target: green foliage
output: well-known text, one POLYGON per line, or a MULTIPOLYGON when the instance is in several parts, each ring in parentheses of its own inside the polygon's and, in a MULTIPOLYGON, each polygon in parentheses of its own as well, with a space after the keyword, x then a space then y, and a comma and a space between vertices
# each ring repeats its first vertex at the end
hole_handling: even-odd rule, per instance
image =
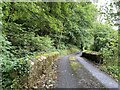
POLYGON ((2 58, 1 59, 1 60, 5 58, 11 57, 9 56, 11 55, 9 51, 11 49, 10 45, 11 43, 9 41, 5 40, 5 39, 1 33, 0 37, 1 41, 0 39, 0 50, 1 54, 0 52, 1 57, 4 57, 2 58))
MULTIPOLYGON (((96 20, 97 16, 97 10, 95 6, 90 2, 73 3, 67 2, 68 3, 62 2, 30 2, 32 3, 24 2, 5 2, 7 3, 2 3, 0 4, 2 8, 2 14, 0 11, 0 19, 2 16, 2 35, 0 32, 0 49, 2 53, 0 53, 1 62, 3 75, 3 87, 6 88, 17 88, 21 87, 22 81, 23 76, 27 75, 30 67, 27 61, 28 61, 29 57, 26 57, 32 55, 34 54, 32 53, 41 52, 49 52, 53 51, 57 49, 62 54, 79 51, 79 49, 84 50, 84 49, 91 50, 89 49, 94 50, 102 53, 106 63, 110 60, 114 60, 116 61, 118 41, 117 36, 117 32, 112 29, 108 25, 104 25, 94 22, 96 20), (15 76, 10 76, 10 74, 15 74, 15 76), (69 49, 67 50, 63 51, 65 50, 63 49, 69 49)), ((112 72, 116 70, 114 68, 113 71, 111 70, 112 72)), ((1 26, 1 21, 0 24, 1 26)))
POLYGON ((110 75, 115 79, 117 80, 115 81, 119 81, 120 80, 119 69, 120 69, 118 65, 118 60, 114 60, 116 61, 109 63, 111 62, 107 62, 110 64, 104 65, 103 65, 99 68, 102 68, 100 69, 106 72, 110 75))
POLYGON ((73 53, 76 52, 80 52, 80 50, 77 46, 68 44, 68 50, 73 53))
POLYGON ((1 66, 2 70, 1 69, 2 73, 2 86, 4 89, 9 88, 7 89, 12 88, 22 88, 23 83, 24 85, 23 79, 27 74, 28 76, 29 68, 30 70, 30 65, 28 63, 28 59, 30 58, 26 57, 28 58, 23 58, 19 59, 13 58, 12 60, 8 59, 10 60, 3 60, 1 65, 2 67, 1 66))
MULTIPOLYGON (((38 41, 36 47, 33 40, 34 37, 43 37, 47 35, 49 35, 52 39, 54 42, 54 46, 57 48, 65 48, 65 47, 67 43, 78 46, 78 47, 82 49, 85 48, 89 48, 89 44, 87 40, 86 36, 90 36, 89 30, 87 28, 91 27, 92 25, 92 23, 95 19, 96 11, 97 11, 94 5, 91 3, 84 2, 80 3, 64 3, 58 2, 52 3, 54 2, 48 3, 33 3, 35 2, 30 3, 24 2, 26 3, 14 3, 8 2, 10 3, 4 3, 2 4, 3 10, 3 22, 4 28, 3 26, 3 31, 8 39, 12 44, 14 46, 12 52, 18 56, 18 57, 22 57, 22 55, 29 54, 30 51, 34 51, 38 45, 38 41)), ((40 49, 39 49, 39 50, 43 51, 40 49)))
POLYGON ((119 75, 118 72, 119 74, 118 67, 118 31, 112 29, 109 25, 97 24, 94 31, 94 39, 93 50, 97 51, 101 53, 103 55, 104 63, 101 67, 101 69, 107 72, 113 76, 114 78, 119 79, 119 75))
POLYGON ((105 25, 100 24, 96 25, 94 33, 94 50, 97 51, 98 51, 105 47, 109 49, 113 47, 112 46, 114 47, 118 45, 116 45, 117 43, 117 31, 116 31, 112 29, 111 28, 110 26, 106 25, 105 25))
POLYGON ((0 43, 0 49, 1 51, 0 56, 1 60, 0 58, 1 62, 0 60, 1 64, 0 62, 1 67, 0 70, 2 73, 2 82, 1 81, 0 83, 2 83, 2 87, 5 89, 8 88, 18 88, 18 86, 23 84, 23 82, 21 82, 23 77, 24 76, 28 74, 29 68, 30 67, 28 63, 27 64, 28 56, 27 58, 23 58, 19 59, 15 58, 14 56, 10 51, 11 47, 11 43, 5 39, 1 34, 0 36, 1 40, 0 43))
POLYGON ((94 33, 94 49, 93 50, 102 52, 104 58, 107 59, 107 58, 110 59, 110 58, 113 59, 111 58, 117 57, 118 53, 118 48, 117 50, 118 46, 118 32, 110 28, 110 26, 104 25, 100 25, 102 24, 98 25, 97 25, 95 29, 96 29, 94 33))
POLYGON ((51 40, 52 39, 47 36, 45 37, 41 37, 37 36, 39 37, 32 37, 32 45, 34 48, 35 49, 39 51, 51 51, 49 50, 54 49, 53 45, 53 41, 51 40))

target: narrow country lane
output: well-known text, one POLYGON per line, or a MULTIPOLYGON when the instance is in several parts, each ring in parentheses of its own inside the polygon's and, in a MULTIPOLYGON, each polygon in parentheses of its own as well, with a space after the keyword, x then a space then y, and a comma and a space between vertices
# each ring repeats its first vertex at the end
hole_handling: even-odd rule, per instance
POLYGON ((78 79, 76 77, 74 73, 70 67, 68 59, 68 56, 64 56, 66 57, 61 57, 63 58, 59 59, 58 64, 58 79, 57 86, 55 87, 60 88, 78 88, 79 87, 78 83, 78 79))
MULTIPOLYGON (((117 83, 108 76, 106 75, 102 72, 96 69, 93 65, 89 63, 85 60, 77 55, 73 55, 71 56, 75 56, 76 58, 76 62, 80 62, 79 63, 82 67, 78 69, 78 75, 74 72, 70 65, 69 60, 69 58, 71 55, 67 56, 65 56, 59 59, 58 62, 58 77, 56 87, 57 88, 118 88, 117 83), (99 76, 100 73, 102 75, 100 76, 105 76, 105 78, 103 78, 104 80, 100 81, 100 80, 97 75, 96 77, 94 73, 93 75, 93 73, 97 72, 99 76), (93 71, 93 67, 96 71, 95 72, 91 72, 89 71, 91 70, 87 69, 91 67, 93 71), (105 79, 106 77, 106 80, 109 80, 105 82, 105 79), (105 83, 110 82, 107 84, 105 83), (110 85, 111 83, 111 87, 110 85), (86 66, 87 65, 89 66, 86 66)), ((117 90, 119 89, 115 89, 117 90)))

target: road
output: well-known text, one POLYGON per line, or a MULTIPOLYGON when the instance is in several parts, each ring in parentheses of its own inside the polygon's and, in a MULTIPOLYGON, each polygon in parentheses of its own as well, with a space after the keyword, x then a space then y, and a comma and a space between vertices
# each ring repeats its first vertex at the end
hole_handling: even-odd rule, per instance
POLYGON ((57 76, 58 78, 57 79, 56 88, 117 88, 114 90, 119 90, 117 89, 118 87, 117 81, 116 83, 112 78, 111 78, 103 72, 98 69, 93 65, 89 62, 87 62, 87 60, 81 57, 80 58, 80 54, 75 54, 71 56, 74 56, 77 63, 78 61, 81 66, 82 64, 82 67, 78 69, 78 73, 79 73, 78 75, 76 74, 75 73, 72 69, 69 62, 70 62, 69 58, 71 55, 66 56, 59 58, 58 63, 58 76, 57 76))

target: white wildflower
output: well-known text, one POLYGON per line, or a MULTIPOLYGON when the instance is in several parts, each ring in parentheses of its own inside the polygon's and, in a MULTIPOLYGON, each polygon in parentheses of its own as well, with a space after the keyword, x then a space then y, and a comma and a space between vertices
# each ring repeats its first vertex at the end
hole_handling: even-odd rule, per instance
POLYGON ((40 59, 43 60, 47 58, 45 56, 41 56, 40 59))
POLYGON ((32 61, 30 61, 31 65, 34 65, 34 62, 32 61))

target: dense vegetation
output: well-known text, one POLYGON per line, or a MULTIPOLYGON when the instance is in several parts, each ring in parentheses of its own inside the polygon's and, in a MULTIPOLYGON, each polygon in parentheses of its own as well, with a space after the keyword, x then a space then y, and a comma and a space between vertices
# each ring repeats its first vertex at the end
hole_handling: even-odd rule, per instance
POLYGON ((81 50, 93 50, 102 53, 104 58, 104 63, 102 68, 108 72, 109 72, 118 79, 118 75, 119 75, 117 64, 118 60, 118 36, 117 31, 112 29, 110 25, 106 24, 101 24, 100 22, 96 21, 98 13, 98 12, 95 6, 90 2, 72 3, 54 2, 28 2, 20 3, 9 2, 5 3, 1 3, 2 12, 0 13, 0 17, 2 17, 2 33, 0 33, 0 48, 1 52, 2 52, 0 57, 2 61, 1 65, 2 77, 2 84, 3 88, 19 88, 20 86, 18 85, 20 81, 23 76, 28 75, 30 66, 30 64, 28 64, 28 60, 37 53, 41 53, 57 51, 69 49, 73 48, 77 48, 81 50), (17 74, 15 78, 9 75, 16 70, 17 74))

